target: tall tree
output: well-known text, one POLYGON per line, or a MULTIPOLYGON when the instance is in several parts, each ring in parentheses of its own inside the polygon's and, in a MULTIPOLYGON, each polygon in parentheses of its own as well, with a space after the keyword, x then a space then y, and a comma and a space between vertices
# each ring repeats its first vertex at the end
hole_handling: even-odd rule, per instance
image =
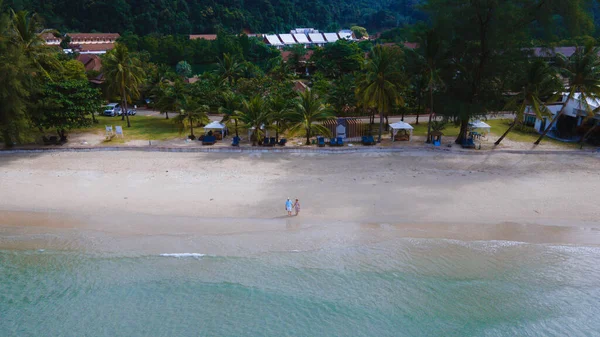
POLYGON ((379 45, 373 48, 368 61, 365 67, 365 73, 359 86, 360 87, 359 98, 366 106, 376 108, 380 116, 380 124, 379 129, 378 142, 381 142, 382 137, 384 116, 390 112, 402 99, 399 94, 402 78, 401 67, 402 53, 400 49, 396 47, 386 47, 379 45))
POLYGON ((226 80, 231 88, 237 79, 242 76, 243 72, 243 63, 239 62, 237 58, 228 53, 224 53, 222 59, 219 60, 218 67, 216 71, 222 80, 226 80))
POLYGON ((320 133, 325 135, 329 134, 329 131, 321 122, 335 118, 328 107, 321 101, 314 91, 310 90, 306 90, 305 92, 299 94, 298 100, 295 107, 295 113, 293 117, 295 124, 291 128, 292 132, 297 132, 301 131, 305 134, 306 140, 306 145, 310 145, 310 136, 320 133))
POLYGON ((279 135, 286 130, 289 125, 289 123, 293 117, 293 110, 291 106, 290 101, 285 98, 281 95, 276 95, 271 97, 268 103, 269 109, 271 110, 270 117, 271 123, 274 123, 275 134, 275 138, 278 143, 279 141, 279 135))
POLYGON ((253 146, 256 146, 257 142, 261 141, 263 134, 261 130, 263 126, 267 127, 270 120, 270 112, 267 108, 264 99, 260 96, 255 96, 248 100, 244 100, 242 103, 241 108, 236 114, 238 119, 249 129, 253 130, 251 137, 253 146))
POLYGON ((544 100, 552 97, 557 92, 561 91, 561 83, 554 68, 550 66, 547 62, 541 59, 526 62, 526 72, 521 73, 517 81, 514 95, 508 102, 504 109, 515 112, 515 118, 513 122, 505 132, 494 144, 498 146, 501 142, 518 123, 523 121, 524 115, 526 111, 532 112, 539 118, 549 115, 549 111, 545 104, 544 100))
POLYGON ((190 128, 190 135, 187 137, 190 139, 195 139, 194 130, 194 125, 201 124, 205 124, 209 123, 209 119, 207 113, 209 110, 208 106, 200 103, 198 99, 185 94, 180 103, 181 109, 179 114, 173 119, 175 123, 179 125, 182 132, 188 127, 190 128))
POLYGON ((600 98, 600 58, 598 55, 600 48, 589 43, 585 48, 577 48, 576 52, 568 58, 560 54, 557 55, 556 64, 562 77, 568 82, 564 90, 568 93, 561 109, 534 143, 537 146, 564 113, 568 104, 575 96, 577 92, 579 95, 578 99, 583 108, 588 114, 592 114, 592 110, 588 103, 588 99, 594 100, 600 98))
POLYGON ((226 123, 233 120, 234 124, 234 130, 236 137, 239 137, 238 122, 238 117, 236 113, 240 108, 240 98, 233 92, 228 90, 221 93, 221 107, 219 107, 219 113, 224 115, 220 123, 226 123))
POLYGON ((128 113, 128 103, 139 97, 140 93, 139 87, 143 83, 144 77, 144 72, 139 59, 131 55, 125 45, 117 43, 114 49, 110 51, 102 57, 104 75, 107 83, 109 92, 120 96, 121 100, 123 115, 123 119, 127 118, 127 127, 131 126, 128 113))

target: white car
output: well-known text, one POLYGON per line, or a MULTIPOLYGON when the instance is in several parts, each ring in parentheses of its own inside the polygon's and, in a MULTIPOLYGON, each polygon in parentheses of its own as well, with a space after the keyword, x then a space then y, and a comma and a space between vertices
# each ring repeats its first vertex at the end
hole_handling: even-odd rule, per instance
POLYGON ((105 106, 105 109, 103 114, 106 116, 110 116, 112 117, 117 116, 121 114, 121 108, 119 104, 117 103, 109 103, 109 104, 105 106))

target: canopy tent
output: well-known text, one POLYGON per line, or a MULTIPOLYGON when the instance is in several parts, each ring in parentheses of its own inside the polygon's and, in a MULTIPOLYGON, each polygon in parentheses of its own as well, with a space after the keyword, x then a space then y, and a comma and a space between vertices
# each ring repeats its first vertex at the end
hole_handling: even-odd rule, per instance
POLYGON ((478 120, 471 123, 469 123, 469 128, 470 126, 471 130, 476 130, 476 132, 478 132, 482 134, 486 134, 490 133, 491 129, 491 126, 484 122, 478 120))
POLYGON ((223 124, 220 123, 216 121, 214 121, 204 126, 204 130, 205 134, 212 135, 213 132, 216 135, 218 140, 219 140, 226 136, 227 134, 227 127, 223 124))
POLYGON ((395 141, 397 133, 401 130, 403 130, 409 134, 409 142, 412 138, 412 133, 414 129, 410 124, 400 121, 395 123, 389 124, 391 130, 392 136, 392 141, 395 141))

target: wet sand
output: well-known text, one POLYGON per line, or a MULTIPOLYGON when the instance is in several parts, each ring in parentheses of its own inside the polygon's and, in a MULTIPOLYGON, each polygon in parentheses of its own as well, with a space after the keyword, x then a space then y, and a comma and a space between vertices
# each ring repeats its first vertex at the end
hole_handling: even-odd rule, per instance
POLYGON ((0 248, 48 248, 158 252, 171 251, 234 255, 282 250, 307 250, 380 241, 396 237, 437 238, 484 241, 499 240, 541 243, 600 245, 600 210, 596 198, 600 185, 600 161, 599 156, 494 154, 476 155, 418 152, 319 155, 318 154, 218 154, 114 152, 73 153, 0 154, 0 248), (287 197, 301 199, 302 211, 299 217, 287 218, 283 204, 287 197))

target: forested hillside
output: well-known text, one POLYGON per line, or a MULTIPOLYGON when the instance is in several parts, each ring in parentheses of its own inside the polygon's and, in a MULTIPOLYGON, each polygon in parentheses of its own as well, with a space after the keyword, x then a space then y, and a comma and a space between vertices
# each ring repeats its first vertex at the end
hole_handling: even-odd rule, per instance
POLYGON ((245 30, 264 33, 273 32, 282 32, 298 26, 309 26, 324 30, 331 30, 356 24, 364 26, 371 30, 396 27, 405 23, 411 23, 423 17, 415 7, 421 0, 232 0, 49 0, 45 1, 33 0, 4 0, 4 6, 19 10, 23 9, 39 13, 44 19, 47 27, 52 27, 62 31, 101 32, 121 32, 129 31, 142 35, 158 32, 165 34, 213 33, 221 28, 234 32, 245 30))

